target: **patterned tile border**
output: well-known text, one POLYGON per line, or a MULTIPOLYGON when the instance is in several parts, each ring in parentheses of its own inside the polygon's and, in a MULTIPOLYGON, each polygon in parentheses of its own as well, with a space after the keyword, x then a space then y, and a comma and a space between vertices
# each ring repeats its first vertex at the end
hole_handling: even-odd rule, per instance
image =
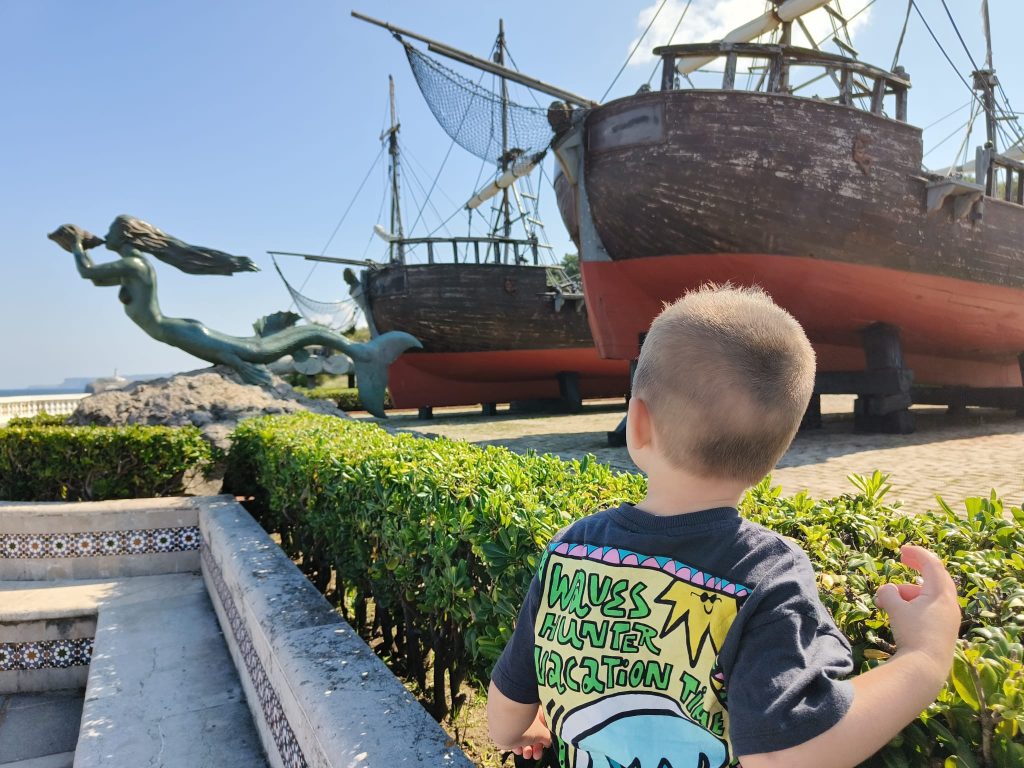
POLYGON ((279 754, 286 768, 307 768, 308 763, 283 710, 280 700, 253 645, 250 634, 243 621, 218 565, 205 545, 202 549, 202 557, 212 578, 216 593, 227 617, 233 636, 238 647, 253 687, 256 692, 264 718, 269 727, 279 754))
POLYGON ((93 647, 93 637, 79 639, 65 639, 24 642, 8 642, 0 643, 0 671, 31 670, 85 666, 90 664, 93 647))
POLYGON ((70 533, 26 534, 8 533, 0 535, 0 559, 23 559, 64 558, 117 555, 132 555, 199 550, 202 535, 197 525, 188 527, 70 533))

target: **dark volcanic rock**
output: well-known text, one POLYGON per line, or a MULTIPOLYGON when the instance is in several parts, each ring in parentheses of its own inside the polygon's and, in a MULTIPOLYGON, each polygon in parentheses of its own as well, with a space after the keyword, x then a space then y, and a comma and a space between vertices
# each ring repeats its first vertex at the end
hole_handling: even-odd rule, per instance
POLYGON ((164 378, 132 383, 122 389, 102 392, 83 399, 70 419, 71 424, 108 426, 134 424, 180 426, 193 425, 200 429, 207 440, 224 451, 229 448, 228 436, 239 422, 246 418, 269 414, 282 414, 306 411, 348 418, 346 414, 327 401, 306 398, 276 376, 273 389, 244 383, 236 372, 224 366, 216 366, 164 378))

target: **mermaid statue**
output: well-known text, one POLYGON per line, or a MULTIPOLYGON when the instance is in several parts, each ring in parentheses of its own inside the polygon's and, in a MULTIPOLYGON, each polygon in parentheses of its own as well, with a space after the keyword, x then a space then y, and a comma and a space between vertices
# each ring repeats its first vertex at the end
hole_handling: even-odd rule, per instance
POLYGON ((246 271, 259 271, 250 259, 185 243, 138 219, 123 215, 114 220, 105 238, 100 238, 72 224, 66 224, 49 234, 49 238, 74 255, 79 274, 98 286, 120 286, 118 296, 129 318, 151 337, 214 364, 226 365, 237 371, 247 383, 265 386, 273 385, 267 364, 311 346, 322 346, 341 352, 353 360, 361 404, 373 415, 383 418, 388 366, 405 350, 422 346, 408 333, 394 331, 382 334, 365 343, 356 343, 323 326, 313 324, 288 327, 262 335, 239 337, 218 332, 193 319, 167 317, 162 314, 157 299, 156 273, 146 257, 147 253, 190 274, 230 274, 246 271), (119 260, 95 264, 86 251, 101 244, 120 255, 119 260))

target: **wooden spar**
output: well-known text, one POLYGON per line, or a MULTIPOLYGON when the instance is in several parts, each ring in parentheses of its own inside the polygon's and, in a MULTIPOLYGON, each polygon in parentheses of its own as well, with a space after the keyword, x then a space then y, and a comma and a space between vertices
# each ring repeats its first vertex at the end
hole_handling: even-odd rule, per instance
MULTIPOLYGON (((475 209, 501 191, 505 192, 506 196, 508 188, 519 178, 526 176, 537 166, 537 160, 511 167, 500 177, 475 194, 464 206, 468 209, 475 209)), ((505 232, 505 237, 509 238, 509 233, 505 232)))
MULTIPOLYGON (((992 63, 991 42, 991 35, 987 2, 983 2, 982 7, 983 27, 986 40, 986 62, 985 67, 972 73, 974 90, 982 92, 982 101, 985 110, 987 139, 986 148, 989 152, 984 156, 989 157, 997 151, 997 120, 994 88, 998 83, 992 63)), ((995 170, 990 160, 987 168, 975 168, 979 173, 979 180, 984 179, 987 195, 993 195, 996 187, 995 170)))
POLYGON ((981 7, 986 44, 986 56, 985 67, 988 69, 993 69, 992 48, 991 41, 990 20, 988 0, 982 0, 982 7, 981 7))
MULTIPOLYGON (((508 105, 509 101, 507 79, 501 76, 500 83, 502 110, 501 121, 502 153, 500 159, 500 166, 504 176, 508 172, 510 165, 508 154, 508 105)), ((511 218, 508 189, 511 182, 500 188, 502 193, 502 202, 501 209, 503 225, 503 235, 506 239, 511 236, 511 218)), ((499 32, 494 60, 499 65, 504 66, 505 39, 503 19, 499 19, 499 32)), ((507 246, 500 258, 504 262, 507 251, 507 246)))
POLYGON ((395 93, 393 77, 389 75, 389 92, 391 125, 388 132, 389 140, 389 153, 391 157, 391 188, 392 196, 390 212, 390 220, 391 232, 397 232, 397 237, 389 241, 389 261, 404 263, 405 257, 403 240, 404 236, 401 216, 399 178, 399 150, 397 136, 399 128, 396 114, 395 93))
MULTIPOLYGON (((751 41, 785 23, 791 22, 801 16, 826 4, 830 0, 789 0, 774 9, 751 21, 733 30, 722 38, 722 42, 733 42, 742 43, 751 41)), ((698 58, 683 58, 677 65, 678 74, 686 75, 713 61, 717 57, 700 57, 698 58)))
POLYGON ((267 253, 271 255, 276 255, 300 257, 307 260, 318 261, 329 263, 335 263, 374 268, 378 268, 385 265, 371 260, 362 260, 350 259, 339 257, 327 257, 329 256, 292 252, 285 252, 268 250, 267 253))
POLYGON ((383 28, 397 35, 411 38, 427 44, 428 50, 476 68, 508 79, 576 106, 591 108, 599 103, 516 71, 475 56, 432 39, 352 10, 351 15, 355 18, 383 28))

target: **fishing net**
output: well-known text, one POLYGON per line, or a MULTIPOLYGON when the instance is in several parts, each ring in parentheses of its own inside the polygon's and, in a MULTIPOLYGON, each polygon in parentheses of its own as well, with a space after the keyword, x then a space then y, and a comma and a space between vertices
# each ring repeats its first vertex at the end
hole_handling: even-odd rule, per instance
POLYGON ((311 299, 303 295, 289 283, 282 273, 275 260, 274 265, 279 276, 292 298, 299 312, 308 323, 325 326, 335 331, 343 333, 349 331, 355 327, 360 310, 353 299, 334 302, 324 302, 311 299))
POLYGON ((431 111, 447 134, 464 149, 482 159, 499 164, 502 158, 502 131, 503 109, 507 115, 507 144, 510 154, 509 160, 512 164, 520 156, 532 156, 547 149, 554 135, 548 121, 546 108, 524 106, 510 101, 503 105, 501 95, 479 85, 453 71, 410 45, 405 43, 406 53, 415 78, 431 111))

